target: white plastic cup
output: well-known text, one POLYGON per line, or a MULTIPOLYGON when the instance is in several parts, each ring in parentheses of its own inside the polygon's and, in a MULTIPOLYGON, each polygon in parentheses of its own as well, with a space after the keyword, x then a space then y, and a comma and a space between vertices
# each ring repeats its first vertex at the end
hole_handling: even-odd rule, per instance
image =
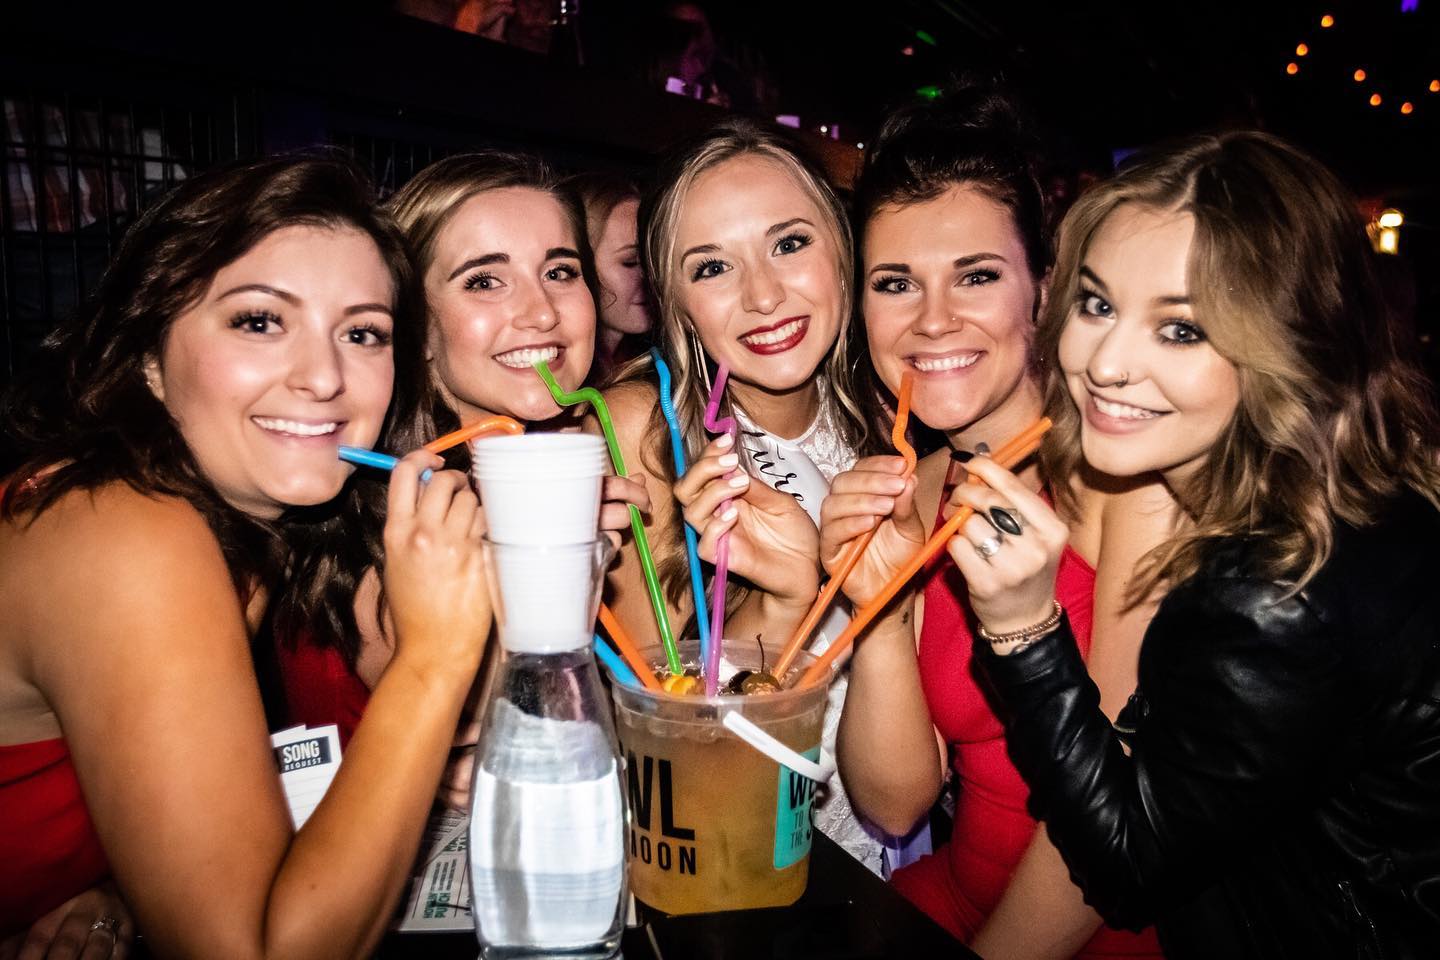
POLYGON ((590 543, 597 539, 602 483, 610 469, 604 439, 588 434, 539 433, 526 435, 484 437, 471 442, 472 475, 485 511, 489 540, 501 544, 550 545, 590 543))
POLYGON ((587 648, 593 643, 594 627, 604 573, 614 552, 608 537, 590 543, 539 546, 495 543, 487 538, 485 545, 492 598, 502 646, 511 653, 552 653, 587 648))

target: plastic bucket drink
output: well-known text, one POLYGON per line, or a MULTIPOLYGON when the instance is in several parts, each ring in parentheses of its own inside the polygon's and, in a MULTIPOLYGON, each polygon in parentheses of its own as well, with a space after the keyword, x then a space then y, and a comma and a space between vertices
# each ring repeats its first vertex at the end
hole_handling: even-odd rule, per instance
MULTIPOLYGON (((811 811, 819 783, 776 762, 726 727, 725 715, 736 712, 801 756, 818 761, 828 684, 767 694, 675 697, 617 683, 611 687, 616 707, 616 728, 626 766, 629 830, 626 840, 631 890, 640 901, 665 913, 680 914, 789 905, 806 889, 812 827, 811 811)), ((726 645, 726 659, 743 669, 760 669, 760 650, 736 643, 726 645)), ((686 667, 698 666, 698 645, 690 641, 679 646, 686 667)), ((644 655, 661 670, 666 662, 659 647, 645 650, 644 655)), ((802 653, 793 670, 804 670, 814 659, 802 653)))

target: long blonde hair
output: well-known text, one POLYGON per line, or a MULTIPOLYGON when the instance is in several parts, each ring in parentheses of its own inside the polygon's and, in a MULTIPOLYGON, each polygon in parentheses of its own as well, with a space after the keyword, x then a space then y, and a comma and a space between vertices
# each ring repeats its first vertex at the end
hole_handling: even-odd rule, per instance
MULTIPOLYGON (((836 409, 836 422, 846 441, 858 450, 866 433, 859 405, 848 391, 853 294, 854 248, 850 224, 843 205, 820 171, 778 133, 747 119, 728 119, 670 155, 662 165, 654 187, 643 198, 639 213, 641 255, 658 307, 656 341, 671 370, 674 408, 689 453, 693 455, 708 442, 702 423, 707 394, 706 357, 691 324, 680 309, 677 293, 676 235, 682 209, 698 178, 728 160, 744 156, 759 156, 781 167, 819 208, 823 227, 831 233, 837 253, 837 277, 842 291, 840 331, 825 366, 836 409)), ((676 603, 689 589, 682 541, 656 546, 659 573, 667 596, 676 603)), ((646 470, 673 483, 674 477, 665 424, 658 406, 651 416, 650 433, 655 442, 642 455, 646 470)), ((618 370, 611 383, 644 378, 654 382, 651 359, 643 356, 618 370)), ((739 603, 733 591, 728 603, 739 603)))
POLYGON ((1332 173, 1311 157, 1273 136, 1253 131, 1193 137, 1143 158, 1083 195, 1066 215, 1059 233, 1059 251, 1038 346, 1052 367, 1047 380, 1047 408, 1056 424, 1042 454, 1049 477, 1071 477, 1082 460, 1079 414, 1054 363, 1061 334, 1080 294, 1078 275, 1091 240, 1105 219, 1122 203, 1187 213, 1196 221, 1186 280, 1195 315, 1216 351, 1237 368, 1240 397, 1237 410, 1206 455, 1206 463, 1178 494, 1195 525, 1147 554, 1134 584, 1134 597, 1178 583, 1197 572, 1220 537, 1251 536, 1258 572, 1301 589, 1325 565, 1333 546, 1336 519, 1357 527, 1373 523, 1386 501, 1408 488, 1439 506, 1440 472, 1436 465, 1437 423, 1427 382, 1412 360, 1411 333, 1394 322, 1386 305, 1356 203, 1332 173))

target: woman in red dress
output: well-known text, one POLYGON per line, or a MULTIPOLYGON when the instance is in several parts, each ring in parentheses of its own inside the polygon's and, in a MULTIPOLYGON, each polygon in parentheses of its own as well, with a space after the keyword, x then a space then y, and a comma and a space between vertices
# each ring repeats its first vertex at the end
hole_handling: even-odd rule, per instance
POLYGON ((483 653, 491 619, 480 544, 481 514, 462 474, 437 469, 427 486, 418 477, 439 458, 407 456, 386 486, 354 480, 336 445, 409 444, 423 420, 423 355, 408 258, 393 225, 378 215, 362 175, 336 160, 283 157, 222 169, 186 181, 131 227, 90 306, 60 332, 1 418, 24 464, 5 486, 0 534, 0 711, 5 770, 0 802, 0 936, 89 887, 108 865, 156 956, 361 956, 373 949, 405 884, 463 702, 483 653), (353 628, 354 585, 384 543, 384 584, 398 650, 327 794, 298 832, 286 810, 251 656, 251 642, 264 612, 353 628))
MULTIPOLYGON (((831 565, 849 540, 873 528, 875 539, 843 589, 856 607, 867 601, 943 519, 953 465, 982 444, 996 448, 1041 417, 1044 402, 1031 344, 1050 262, 1044 205, 1033 158, 1013 106, 993 88, 953 90, 944 101, 893 115, 868 155, 856 197, 863 263, 860 277, 872 380, 860 395, 895 394, 905 373, 913 377, 912 417, 944 436, 947 444, 921 461, 912 479, 902 479, 900 457, 873 455, 836 479, 824 508, 821 557, 831 565)), ((933 807, 948 769, 957 781, 954 833, 948 845, 893 875, 896 888, 985 957, 1157 956, 1153 934, 1103 930, 1026 808, 1027 788, 1007 758, 1001 722, 970 668, 970 631, 965 586, 952 562, 942 554, 857 644, 839 743, 841 773, 858 809, 894 833, 904 833, 933 807)), ((1144 477, 1122 487, 1089 475, 1047 479, 1032 462, 1018 472, 1032 490, 1067 482, 1076 494, 1072 541, 1056 580, 1112 716, 1133 687, 1143 610, 1125 609, 1120 597, 1136 558, 1162 535, 1171 511, 1164 489, 1144 477)))

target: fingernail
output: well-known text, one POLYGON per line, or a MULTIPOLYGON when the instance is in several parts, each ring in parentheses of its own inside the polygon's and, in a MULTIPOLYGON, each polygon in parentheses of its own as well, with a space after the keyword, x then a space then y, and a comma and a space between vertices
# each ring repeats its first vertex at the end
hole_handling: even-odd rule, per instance
POLYGON ((972 459, 974 455, 970 451, 960 450, 952 451, 951 459, 961 463, 965 463, 972 459))
POLYGON ((420 475, 419 479, 421 483, 427 483, 433 478, 433 470, 426 468, 420 475))
POLYGON ((723 467, 733 467, 739 464, 738 454, 724 454, 718 458, 718 463, 723 467))
POLYGON ((733 520, 738 514, 738 509, 733 506, 729 508, 721 515, 720 520, 726 522, 733 520))
POLYGON ((745 487, 749 482, 749 478, 747 474, 742 473, 729 480, 729 485, 734 488, 738 488, 745 487))
POLYGON ((722 449, 730 447, 733 443, 733 438, 728 432, 718 437, 715 444, 722 449))
POLYGON ((980 456, 986 456, 990 453, 990 449, 987 443, 981 442, 976 445, 975 450, 975 455, 980 456))

